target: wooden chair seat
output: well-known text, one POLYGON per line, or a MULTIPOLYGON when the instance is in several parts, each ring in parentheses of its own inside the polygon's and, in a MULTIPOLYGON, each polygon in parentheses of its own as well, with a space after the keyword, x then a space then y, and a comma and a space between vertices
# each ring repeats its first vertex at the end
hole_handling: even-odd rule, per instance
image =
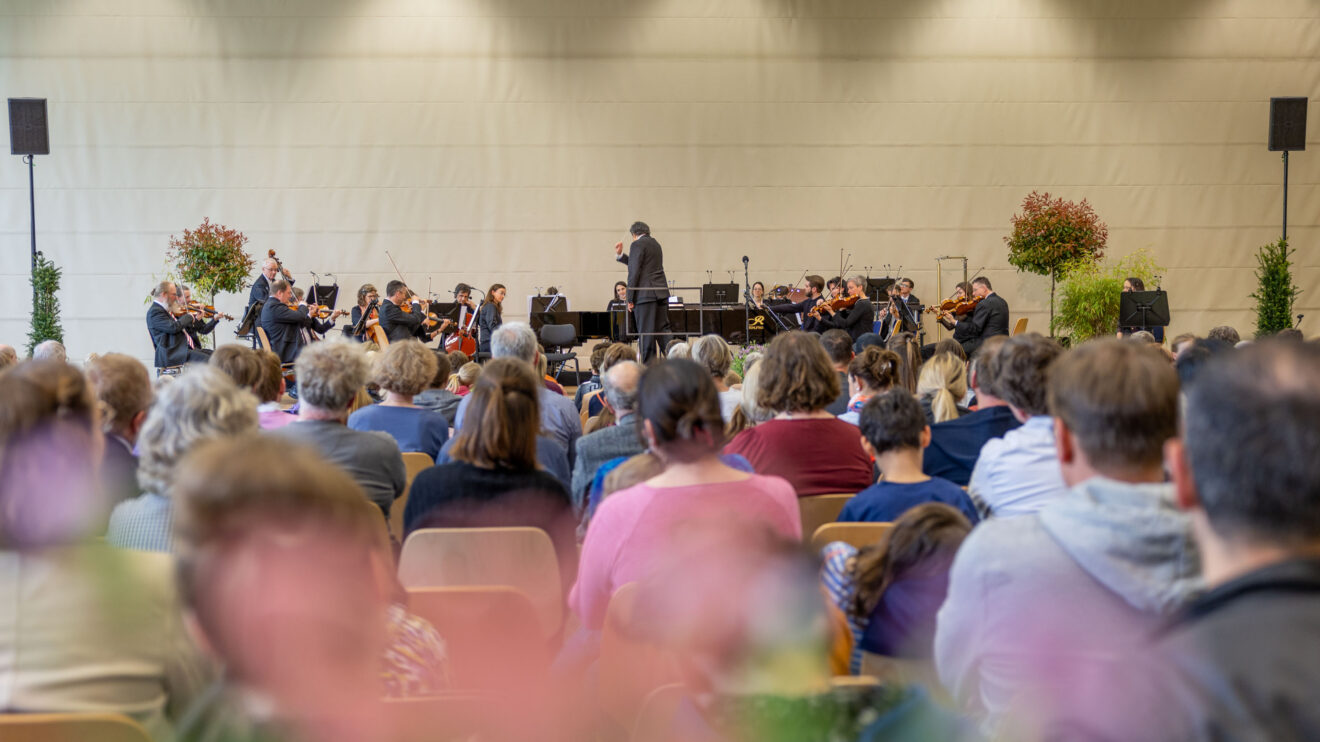
POLYGON ((7 742, 152 742, 151 737, 143 727, 131 718, 120 714, 104 713, 34 713, 30 714, 0 714, 0 740, 7 742))
POLYGON ((817 551, 829 543, 839 541, 847 543, 859 548, 877 543, 893 528, 893 523, 883 522, 884 523, 836 522, 822 525, 815 531, 810 540, 811 547, 817 551))

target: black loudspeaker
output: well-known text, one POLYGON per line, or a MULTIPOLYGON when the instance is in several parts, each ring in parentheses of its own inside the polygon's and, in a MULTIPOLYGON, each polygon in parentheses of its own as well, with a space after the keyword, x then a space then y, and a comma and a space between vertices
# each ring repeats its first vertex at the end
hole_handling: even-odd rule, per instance
POLYGON ((49 155, 49 146, 46 99, 26 98, 9 98, 8 106, 11 146, 11 155, 49 155))
POLYGON ((1269 151, 1305 151, 1306 122, 1308 99, 1304 97, 1271 97, 1270 102, 1269 151))

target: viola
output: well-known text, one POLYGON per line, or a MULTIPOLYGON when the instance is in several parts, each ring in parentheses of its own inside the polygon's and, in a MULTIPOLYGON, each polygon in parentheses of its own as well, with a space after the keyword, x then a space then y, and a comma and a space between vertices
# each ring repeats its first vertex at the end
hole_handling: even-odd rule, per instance
POLYGON ((808 315, 818 318, 827 307, 835 312, 841 311, 845 309, 851 309, 863 297, 859 293, 858 295, 846 296, 835 298, 829 301, 820 303, 813 307, 808 311, 808 315))

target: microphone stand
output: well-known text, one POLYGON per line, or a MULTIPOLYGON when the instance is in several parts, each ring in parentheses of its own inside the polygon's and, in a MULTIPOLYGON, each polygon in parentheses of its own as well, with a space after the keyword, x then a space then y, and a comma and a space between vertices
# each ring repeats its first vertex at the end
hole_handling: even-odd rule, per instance
POLYGON ((746 347, 751 344, 750 331, 750 315, 753 304, 750 290, 749 267, 749 262, 745 255, 743 259, 744 267, 744 339, 743 346, 746 347))

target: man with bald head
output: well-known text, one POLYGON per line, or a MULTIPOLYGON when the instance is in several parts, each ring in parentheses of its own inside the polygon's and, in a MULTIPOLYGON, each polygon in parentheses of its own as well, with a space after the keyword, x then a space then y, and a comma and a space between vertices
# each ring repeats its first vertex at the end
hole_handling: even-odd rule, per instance
POLYGON ((575 461, 570 492, 576 509, 581 512, 598 468, 607 461, 619 457, 630 457, 645 450, 638 433, 638 418, 636 412, 638 390, 642 368, 636 361, 623 361, 612 365, 602 376, 604 404, 615 413, 617 421, 615 425, 596 431, 577 440, 575 461))

